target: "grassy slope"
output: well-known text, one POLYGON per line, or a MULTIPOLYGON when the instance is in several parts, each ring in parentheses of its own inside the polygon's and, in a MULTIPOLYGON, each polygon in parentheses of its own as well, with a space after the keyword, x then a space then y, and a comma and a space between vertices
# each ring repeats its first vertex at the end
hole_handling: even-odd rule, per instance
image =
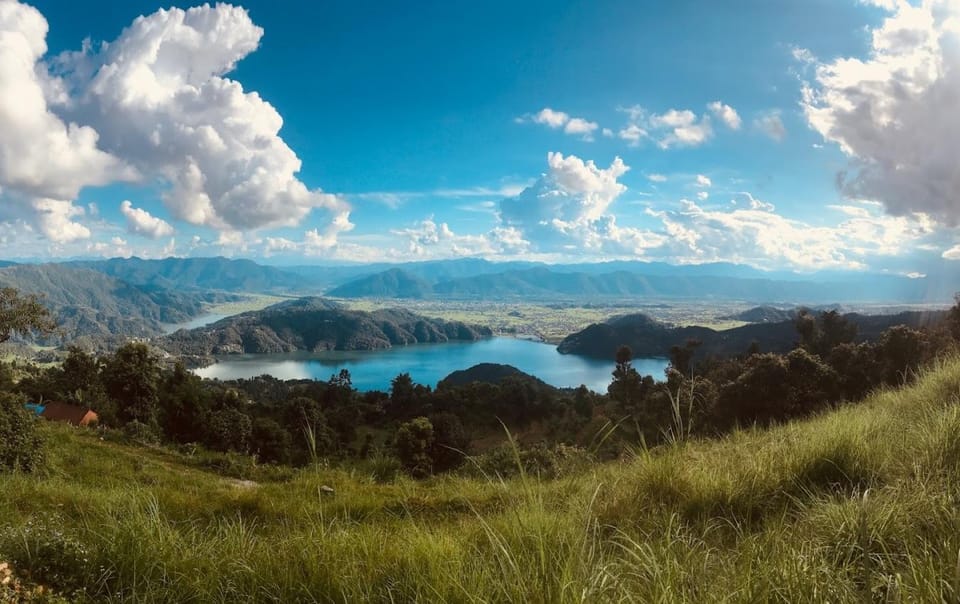
POLYGON ((49 477, 0 476, 0 525, 14 526, 0 542, 0 556, 22 558, 26 540, 16 538, 26 520, 53 516, 90 548, 88 593, 125 601, 210 602, 277 601, 512 601, 516 602, 677 601, 954 601, 958 598, 960 529, 960 359, 927 373, 914 388, 880 393, 862 404, 771 430, 744 430, 719 441, 679 445, 547 483, 531 479, 503 483, 451 478, 378 485, 358 472, 307 469, 283 481, 249 487, 189 466, 173 454, 122 447, 63 427, 50 426, 53 471, 49 477), (335 497, 321 496, 322 483, 337 488, 335 497))

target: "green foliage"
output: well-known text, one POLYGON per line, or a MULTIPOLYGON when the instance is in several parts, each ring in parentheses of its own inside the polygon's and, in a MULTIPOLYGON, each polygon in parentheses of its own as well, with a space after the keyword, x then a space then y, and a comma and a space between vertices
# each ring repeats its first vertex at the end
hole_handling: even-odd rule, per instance
POLYGON ((124 422, 135 420, 147 424, 155 423, 157 416, 158 390, 160 381, 160 369, 157 359, 146 344, 130 342, 120 348, 106 360, 102 374, 107 393, 117 406, 119 419, 124 422))
POLYGON ((44 466, 44 440, 38 430, 36 416, 24 407, 25 402, 24 398, 5 393, 0 393, 0 471, 13 471, 34 472, 44 466))
POLYGON ((29 521, 23 525, 0 530, 0 559, 6 557, 24 580, 54 589, 58 593, 79 599, 85 592, 93 572, 88 547, 78 538, 65 532, 62 527, 63 519, 55 517, 41 517, 35 521, 29 521))
POLYGON ((46 334, 52 333, 57 327, 50 316, 48 309, 43 305, 37 297, 32 295, 24 296, 16 289, 9 287, 2 287, 0 291, 0 342, 4 342, 10 339, 14 334, 28 335, 33 333, 46 334))
POLYGON ((396 434, 395 443, 398 458, 406 470, 413 476, 417 478, 423 478, 433 473, 434 463, 432 455, 436 443, 433 424, 425 417, 419 417, 401 425, 396 434))

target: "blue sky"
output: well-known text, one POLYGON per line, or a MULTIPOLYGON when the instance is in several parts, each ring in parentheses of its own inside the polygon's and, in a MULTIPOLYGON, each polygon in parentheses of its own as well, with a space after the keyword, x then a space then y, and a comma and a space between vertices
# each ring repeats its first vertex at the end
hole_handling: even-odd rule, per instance
POLYGON ((630 258, 684 263, 732 260, 764 268, 883 270, 907 274, 960 254, 954 232, 954 179, 949 164, 953 111, 937 114, 939 89, 950 90, 957 73, 950 68, 952 28, 945 3, 837 0, 639 3, 630 1, 554 2, 277 3, 256 1, 162 12, 155 2, 0 1, 0 255, 11 257, 214 255, 247 256, 281 264, 474 256, 572 262, 630 258), (915 159, 927 139, 905 140, 901 130, 911 119, 918 136, 940 137, 940 159, 915 159), (891 101, 906 79, 915 98, 891 101), (32 72, 1 67, 33 63, 32 72), (5 99, 25 107, 3 109, 5 99))

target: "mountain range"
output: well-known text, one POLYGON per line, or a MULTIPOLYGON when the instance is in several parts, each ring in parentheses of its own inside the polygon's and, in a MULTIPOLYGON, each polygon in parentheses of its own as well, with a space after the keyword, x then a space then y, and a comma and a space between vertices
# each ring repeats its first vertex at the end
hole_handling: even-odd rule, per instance
POLYGON ((607 265, 565 266, 537 266, 456 277, 440 277, 432 280, 417 272, 398 267, 361 277, 328 291, 327 295, 337 298, 378 298, 515 300, 549 301, 558 299, 633 298, 717 299, 814 304, 842 301, 871 302, 922 302, 948 299, 951 292, 940 286, 943 293, 931 292, 927 280, 887 275, 848 275, 845 280, 837 281, 830 276, 818 281, 811 275, 807 279, 762 277, 756 269, 723 265, 670 267, 668 272, 665 265, 634 263, 611 263, 607 265), (715 271, 736 274, 710 274, 711 267, 715 271), (610 267, 617 268, 612 272, 603 272, 610 267))

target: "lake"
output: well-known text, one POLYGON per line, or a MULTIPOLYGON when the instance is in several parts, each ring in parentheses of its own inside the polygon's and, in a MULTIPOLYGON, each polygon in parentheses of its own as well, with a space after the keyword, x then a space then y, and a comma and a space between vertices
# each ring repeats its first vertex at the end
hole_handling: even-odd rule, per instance
MULTIPOLYGON (((614 360, 605 361, 558 353, 555 346, 534 341, 505 337, 496 337, 473 342, 410 345, 375 351, 335 351, 315 353, 295 353, 234 355, 220 357, 218 363, 195 371, 200 377, 227 380, 253 377, 268 374, 279 379, 311 379, 326 380, 344 368, 350 372, 354 387, 361 391, 374 390, 389 391, 391 379, 402 373, 409 373, 415 382, 435 387, 437 382, 456 370, 466 369, 480 363, 494 363, 509 364, 554 386, 561 387, 576 387, 583 384, 597 392, 605 393, 614 367, 614 360)), ((634 365, 641 374, 663 379, 667 358, 634 359, 634 365)))

